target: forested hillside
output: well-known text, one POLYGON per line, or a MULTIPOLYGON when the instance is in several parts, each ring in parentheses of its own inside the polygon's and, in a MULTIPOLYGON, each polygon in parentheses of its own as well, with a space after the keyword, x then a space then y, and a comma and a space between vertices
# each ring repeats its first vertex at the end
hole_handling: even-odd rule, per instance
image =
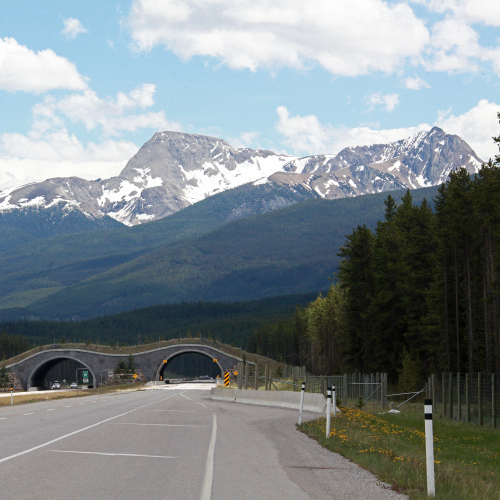
POLYGON ((238 347, 246 348, 249 339, 255 330, 264 324, 289 317, 297 305, 305 307, 318 293, 275 297, 256 301, 233 303, 209 302, 184 303, 172 305, 158 305, 117 314, 77 322, 35 321, 22 320, 16 321, 5 321, 0 324, 0 357, 4 351, 9 358, 14 350, 16 354, 36 345, 70 342, 88 342, 119 345, 123 343, 131 345, 157 342, 159 338, 166 340, 174 338, 193 336, 216 339, 228 344, 234 343, 238 347))
POLYGON ((500 284, 499 279, 500 255, 500 155, 483 167, 477 176, 470 176, 463 168, 452 173, 448 182, 441 186, 433 204, 426 200, 416 205, 409 190, 398 206, 390 194, 386 200, 384 217, 373 232, 366 224, 359 224, 347 237, 339 253, 341 259, 336 282, 325 297, 320 296, 305 309, 297 308, 293 318, 260 328, 250 341, 248 348, 293 364, 304 363, 315 373, 330 373, 356 370, 364 372, 388 371, 394 379, 400 367, 402 354, 406 349, 422 369, 422 374, 436 372, 500 372, 500 284))

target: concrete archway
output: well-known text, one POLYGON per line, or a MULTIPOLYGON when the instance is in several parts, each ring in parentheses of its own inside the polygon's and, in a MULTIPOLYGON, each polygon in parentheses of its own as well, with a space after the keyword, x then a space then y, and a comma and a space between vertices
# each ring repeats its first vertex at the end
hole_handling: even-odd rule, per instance
POLYGON ((73 361, 80 365, 84 368, 88 370, 92 377, 92 386, 97 388, 97 380, 94 372, 88 365, 79 359, 66 356, 59 356, 57 357, 53 357, 43 362, 35 367, 28 376, 27 385, 27 389, 35 387, 40 387, 45 388, 45 384, 44 382, 48 372, 59 363, 66 360, 73 361))
MULTIPOLYGON (((181 355, 195 353, 204 355, 213 360, 214 359, 212 355, 204 351, 193 348, 189 348, 172 353, 164 359, 167 363, 162 363, 158 368, 156 374, 155 380, 159 382, 163 372, 168 365, 168 361, 170 361, 175 358, 181 355)), ((224 370, 220 362, 217 359, 216 363, 218 366, 221 373, 221 377, 223 378, 224 370)))

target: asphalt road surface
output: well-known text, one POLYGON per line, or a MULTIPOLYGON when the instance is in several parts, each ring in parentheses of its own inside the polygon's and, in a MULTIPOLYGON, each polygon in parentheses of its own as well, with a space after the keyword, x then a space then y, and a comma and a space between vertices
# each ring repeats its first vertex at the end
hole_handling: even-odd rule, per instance
POLYGON ((296 429, 297 411, 212 401, 207 386, 189 385, 152 390, 43 402, 0 409, 0 500, 42 499, 47 500, 169 499, 184 500, 233 500, 387 499, 406 498, 379 485, 373 476, 339 456, 325 450, 296 429))

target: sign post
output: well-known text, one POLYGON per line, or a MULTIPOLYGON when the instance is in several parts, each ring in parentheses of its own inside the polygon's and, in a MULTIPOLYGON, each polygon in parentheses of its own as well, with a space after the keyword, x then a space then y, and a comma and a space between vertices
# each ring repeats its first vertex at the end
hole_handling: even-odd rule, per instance
POLYGON ((304 381, 302 384, 300 403, 300 407, 299 420, 298 424, 301 425, 302 423, 303 405, 304 401, 304 397, 306 385, 304 381))
POLYGON ((429 497, 435 497, 435 481, 434 460, 433 437, 432 407, 432 399, 425 399, 425 437, 427 478, 427 488, 429 497))
POLYGON ((326 438, 330 438, 331 415, 332 392, 332 391, 329 387, 327 393, 327 409, 326 430, 326 438))

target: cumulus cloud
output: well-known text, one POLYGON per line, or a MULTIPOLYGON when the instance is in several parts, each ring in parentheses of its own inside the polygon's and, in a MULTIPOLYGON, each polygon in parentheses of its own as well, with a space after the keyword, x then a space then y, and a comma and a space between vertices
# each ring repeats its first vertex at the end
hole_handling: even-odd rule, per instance
POLYGON ((58 99, 51 96, 46 96, 43 101, 35 106, 33 110, 39 128, 47 123, 51 126, 60 123, 61 116, 67 118, 73 122, 82 122, 89 131, 100 126, 105 135, 117 135, 122 131, 131 132, 141 128, 152 128, 158 130, 182 130, 180 124, 168 121, 164 111, 156 112, 137 112, 153 105, 156 88, 154 84, 144 84, 128 93, 119 92, 115 98, 99 98, 96 92, 89 89, 81 93, 68 95, 58 99))
POLYGON ((278 121, 276 126, 277 130, 281 135, 283 144, 296 154, 334 154, 349 146, 369 145, 379 143, 393 142, 426 130, 430 130, 433 125, 441 127, 446 133, 458 135, 470 145, 481 159, 486 160, 498 153, 498 148, 492 141, 492 136, 498 136, 500 132, 497 115, 500 110, 500 105, 482 99, 474 108, 458 116, 449 113, 440 113, 436 122, 432 125, 424 123, 417 126, 393 129, 375 129, 368 127, 360 127, 350 128, 341 126, 337 127, 327 124, 322 124, 315 115, 303 116, 291 116, 287 108, 283 106, 277 107, 278 121))
POLYGON ((89 33, 83 26, 79 20, 75 18, 68 18, 63 20, 64 26, 63 30, 60 33, 69 39, 73 39, 77 37, 80 33, 89 33))
POLYGON ((412 2, 426 5, 429 9, 439 13, 450 13, 467 21, 473 23, 482 23, 491 26, 500 26, 500 2, 489 0, 412 0, 412 2))
POLYGON ((419 90, 423 88, 430 88, 430 85, 418 76, 414 76, 416 77, 409 77, 404 80, 405 86, 406 88, 414 90, 419 90))
POLYGON ((337 127, 327 124, 322 124, 315 115, 301 116, 291 116, 286 107, 281 106, 276 109, 279 120, 276 127, 283 138, 283 143, 296 154, 318 154, 337 153, 345 147, 392 142, 431 128, 428 124, 422 124, 414 127, 380 130, 364 127, 347 128, 343 126, 337 127))
POLYGON ((229 0, 134 0, 126 22, 137 50, 147 51, 160 44, 184 59, 200 56, 212 57, 232 68, 256 70, 260 68, 276 69, 282 66, 303 69, 319 64, 334 75, 353 76, 374 71, 392 72, 408 58, 418 58, 429 39, 429 32, 406 3, 390 4, 381 0, 318 0, 313 3, 300 0, 260 0, 237 2, 229 0))
POLYGON ((14 38, 0 38, 0 90, 15 91, 22 91, 36 93, 43 93, 55 89, 83 90, 87 88, 86 79, 79 74, 74 64, 49 49, 35 52, 20 44, 14 38))
POLYGON ((500 135, 500 128, 497 115, 500 110, 500 105, 486 100, 480 100, 476 107, 460 115, 456 116, 448 112, 440 114, 435 124, 440 127, 448 133, 457 135, 466 140, 480 158, 486 161, 499 153, 498 147, 493 142, 492 137, 500 135))
POLYGON ((68 95, 58 99, 48 95, 33 108, 33 126, 27 134, 13 133, 0 134, 0 187, 15 187, 27 182, 61 176, 77 176, 87 179, 104 178, 119 174, 127 162, 138 150, 138 146, 128 140, 113 140, 108 137, 124 131, 132 132, 142 128, 150 128, 155 130, 181 130, 181 126, 166 119, 164 112, 147 112, 146 109, 154 104, 155 85, 145 84, 128 93, 118 93, 116 97, 101 98, 89 88, 82 93, 68 95), (66 128, 67 122, 82 123, 90 130, 98 128, 103 137, 99 142, 82 142, 66 128))

